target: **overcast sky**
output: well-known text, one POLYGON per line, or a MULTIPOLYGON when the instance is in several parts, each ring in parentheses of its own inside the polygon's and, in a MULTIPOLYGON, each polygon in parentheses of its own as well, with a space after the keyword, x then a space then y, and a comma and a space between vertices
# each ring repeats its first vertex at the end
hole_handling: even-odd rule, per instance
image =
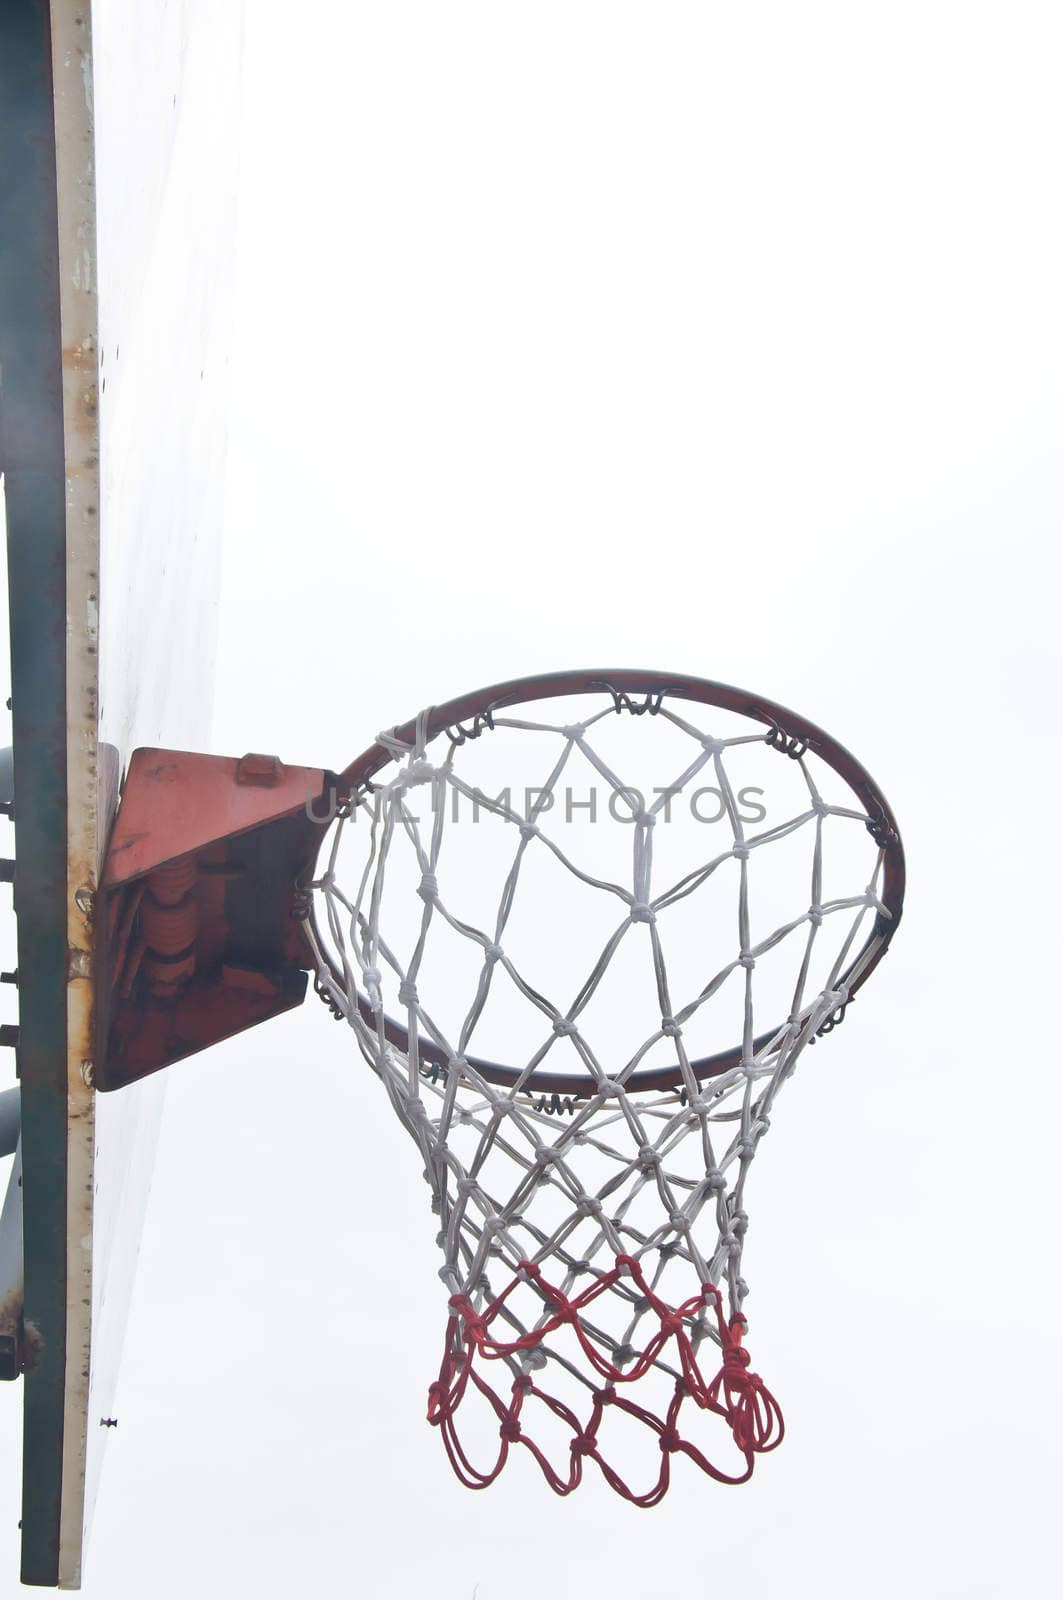
POLYGON ((829 1600, 1053 1594, 1060 1463, 1056 1143, 1057 856, 1061 339, 1059 12, 1051 4, 726 7, 702 4, 346 4, 306 17, 273 0, 249 0, 230 467, 213 749, 341 767, 383 728, 476 685, 557 666, 644 665, 734 682, 797 708, 853 748, 890 796, 907 844, 911 898, 894 948, 839 1035, 804 1059, 754 1168, 747 1267, 758 1364, 782 1401, 790 1434, 744 1489, 727 1490, 685 1471, 653 1513, 621 1505, 599 1481, 558 1502, 523 1460, 482 1496, 459 1489, 423 1413, 447 1312, 420 1163, 348 1036, 316 1003, 173 1070, 118 1405, 87 1570, 88 1595, 353 1595, 470 1600, 796 1593, 829 1600))

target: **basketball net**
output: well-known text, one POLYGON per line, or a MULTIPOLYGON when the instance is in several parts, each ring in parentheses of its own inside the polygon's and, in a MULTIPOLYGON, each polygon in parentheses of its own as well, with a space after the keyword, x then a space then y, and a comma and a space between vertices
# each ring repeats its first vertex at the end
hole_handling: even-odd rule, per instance
POLYGON ((577 724, 493 714, 430 738, 430 713, 418 717, 411 737, 379 736, 391 761, 380 784, 360 784, 337 817, 315 882, 316 914, 306 927, 318 956, 318 992, 348 1025, 420 1154, 438 1221, 449 1305, 442 1360, 427 1406, 459 1480, 473 1489, 492 1484, 516 1449, 531 1455, 552 1490, 566 1496, 592 1461, 615 1491, 642 1507, 662 1499, 678 1454, 718 1481, 739 1484, 784 1435, 780 1408, 748 1361, 743 1270, 747 1178, 780 1092, 807 1046, 842 1017, 854 985, 880 952, 893 920, 882 896, 881 818, 823 798, 805 748, 775 728, 714 737, 711 707, 674 709, 662 695, 641 704, 607 687, 583 699, 577 724), (725 838, 679 882, 657 881, 653 844, 667 798, 646 805, 595 747, 604 719, 628 713, 636 737, 647 710, 689 738, 689 762, 667 787, 672 800, 707 773, 723 801, 725 838), (509 944, 524 885, 546 856, 569 873, 578 891, 610 897, 616 926, 562 995, 548 996, 509 944), (547 827, 547 808, 576 752, 629 809, 625 881, 598 877, 573 860, 547 827), (448 906, 446 840, 456 796, 476 805, 509 844, 492 922, 477 927, 448 906), (732 950, 690 993, 675 991, 667 955, 670 912, 717 881, 725 867, 737 884, 732 950), (618 1055, 602 1053, 585 1018, 619 948, 639 940, 656 998, 655 1026, 618 1055), (799 810, 757 832, 744 822, 728 768, 751 742, 771 746, 801 769, 799 810), (488 795, 462 776, 463 756, 477 738, 538 741, 548 769, 530 810, 488 795), (768 934, 752 932, 751 883, 783 841, 800 832, 809 845, 805 898, 768 934), (535 1048, 503 1071, 473 1053, 484 1009, 501 993, 538 1020, 535 1048), (864 829, 870 875, 844 895, 823 895, 825 838, 834 818, 864 829), (687 1037, 723 993, 738 990, 741 1039, 727 1055, 698 1063, 687 1037), (758 965, 780 945, 792 953, 789 1009, 779 1020, 758 1008, 758 965), (416 928, 405 944, 388 934, 398 852, 415 865, 416 928), (465 943, 470 983, 457 1011, 450 977, 433 988, 432 956, 442 938, 465 943), (540 1089, 561 1046, 580 1071, 572 1094, 540 1089), (665 1052, 672 1081, 647 1069, 665 1052), (351 844, 358 869, 340 886, 351 844))

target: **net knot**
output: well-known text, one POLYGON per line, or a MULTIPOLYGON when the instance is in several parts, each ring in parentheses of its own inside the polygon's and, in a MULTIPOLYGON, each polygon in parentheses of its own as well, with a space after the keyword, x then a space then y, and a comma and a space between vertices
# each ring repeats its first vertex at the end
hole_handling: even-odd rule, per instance
POLYGON ((826 1012, 831 1014, 847 1004, 850 997, 848 988, 840 984, 837 988, 825 990, 819 998, 826 1012))
POLYGON ((743 952, 738 959, 738 965, 748 971, 752 971, 756 965, 755 957, 750 952, 743 952))
POLYGON ((592 1432, 581 1432, 574 1437, 571 1443, 571 1449, 574 1455, 592 1455, 597 1449, 598 1443, 596 1435, 592 1432))
POLYGON ((508 1415, 503 1420, 499 1429, 500 1436, 506 1443, 514 1443, 520 1440, 522 1431, 520 1422, 516 1416, 508 1415))
POLYGON ((735 860, 742 862, 748 861, 750 853, 749 848, 743 845, 735 845, 731 852, 735 860))
POLYGON ((486 1337, 486 1323, 484 1318, 475 1311, 468 1297, 459 1293, 450 1297, 449 1306, 461 1319, 463 1326, 462 1331, 466 1342, 481 1345, 486 1337))
POLYGON ((682 1440, 677 1430, 673 1427, 666 1427, 662 1429, 659 1440, 659 1446, 662 1452, 669 1453, 676 1452, 681 1448, 682 1440))
POLYGON ((522 1275, 528 1280, 534 1282, 540 1281, 542 1276, 542 1272, 541 1268, 538 1264, 528 1260, 522 1260, 518 1266, 518 1273, 522 1275))
POLYGON ((553 1021, 553 1030, 556 1036, 561 1037, 567 1037, 576 1034, 578 1030, 578 1025, 572 1020, 567 1018, 559 1017, 553 1021))
POLYGON ((723 1367, 730 1378, 744 1374, 750 1363, 750 1352, 742 1346, 737 1344, 725 1347, 723 1353, 723 1367))
POLYGON ((725 1380, 727 1387, 726 1410, 733 1437, 738 1446, 747 1456, 772 1450, 781 1442, 784 1431, 783 1419, 778 1404, 757 1373, 743 1369, 730 1372, 725 1371, 725 1380))
POLYGON ((375 989, 379 990, 381 983, 382 977, 380 969, 374 966, 370 966, 363 969, 363 981, 367 989, 375 989))
POLYGON ((669 1037, 678 1037, 681 1033, 681 1027, 672 1016, 664 1016, 661 1021, 661 1031, 664 1036, 669 1037))
POLYGON ((494 964, 503 958, 503 951, 501 946, 495 943, 489 943, 484 946, 484 955, 487 962, 494 964))
POLYGON ((536 837, 538 831, 535 825, 531 823, 526 822, 520 825, 519 831, 522 840, 527 842, 536 837))
POLYGON ((652 924, 656 923, 656 914, 651 905, 645 902, 633 902, 629 914, 631 922, 652 924))
POLYGON ((727 1189, 727 1181, 723 1172, 718 1169, 711 1169, 704 1180, 706 1190, 713 1192, 721 1192, 727 1189))
POLYGON ((416 1007, 418 1003, 418 993, 416 985, 407 979, 400 982, 398 998, 400 1005, 411 1009, 416 1007))
POLYGON ((412 759, 407 767, 403 769, 396 781, 397 785, 404 788, 419 785, 431 780, 435 774, 435 770, 430 762, 422 757, 417 759, 412 759))
POLYGON ((438 898, 439 892, 437 876, 433 873, 427 872, 422 875, 418 891, 419 898, 428 903, 435 902, 438 898))
POLYGON ((427 1417, 430 1422, 437 1422, 448 1409, 451 1396, 451 1385, 454 1373, 454 1364, 449 1356, 444 1361, 440 1378, 429 1385, 427 1417))
POLYGON ((808 919, 812 926, 817 928, 821 926, 823 921, 823 914, 822 909, 817 906, 814 906, 809 909, 808 915, 808 919))
POLYGON ((671 1312, 661 1318, 661 1330, 668 1338, 684 1332, 684 1322, 682 1316, 675 1312, 671 1312))

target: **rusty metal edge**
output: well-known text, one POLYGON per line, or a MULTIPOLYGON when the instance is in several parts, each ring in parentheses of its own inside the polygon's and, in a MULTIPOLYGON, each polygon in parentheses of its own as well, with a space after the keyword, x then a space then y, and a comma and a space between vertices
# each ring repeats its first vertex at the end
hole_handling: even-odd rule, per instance
POLYGON ((84 1532, 92 1302, 95 1125, 92 1057, 95 997, 92 917, 99 874, 98 760, 100 507, 95 165, 91 0, 51 0, 54 117, 58 211, 66 514, 66 854, 67 1028, 66 1051, 66 1323, 63 1443, 59 1539, 58 1587, 80 1588, 84 1532))

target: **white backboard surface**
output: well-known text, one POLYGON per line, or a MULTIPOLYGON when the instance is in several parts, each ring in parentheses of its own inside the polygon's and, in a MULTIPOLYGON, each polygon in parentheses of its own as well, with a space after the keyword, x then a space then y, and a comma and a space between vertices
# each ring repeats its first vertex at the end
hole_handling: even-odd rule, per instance
MULTIPOLYGON (((57 0, 52 6, 67 450, 68 772, 70 887, 95 886, 115 800, 115 775, 135 746, 160 742, 200 749, 209 740, 222 526, 242 17, 240 4, 189 0, 148 9, 126 0, 99 0, 91 7, 57 0), (98 378, 98 409, 85 401, 98 378)), ((83 1064, 92 1057, 90 994, 72 983, 69 1016, 67 1363, 59 1574, 61 1586, 76 1587, 106 1439, 116 1412, 116 1385, 162 1102, 162 1078, 110 1097, 94 1095, 83 1064)), ((70 944, 90 949, 89 928, 71 894, 70 944)))

